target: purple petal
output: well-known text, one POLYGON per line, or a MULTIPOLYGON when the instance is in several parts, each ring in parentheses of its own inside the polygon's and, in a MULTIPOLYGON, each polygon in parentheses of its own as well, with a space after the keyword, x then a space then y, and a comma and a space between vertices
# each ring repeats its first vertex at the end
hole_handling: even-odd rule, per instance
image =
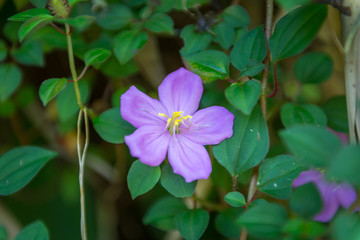
POLYGON ((315 215, 313 219, 317 221, 323 222, 327 222, 331 220, 337 211, 339 206, 339 204, 336 198, 334 187, 333 185, 325 182, 321 182, 323 183, 317 184, 317 186, 322 199, 323 204, 322 211, 316 215, 315 215))
POLYGON ((321 172, 314 169, 312 169, 310 170, 301 172, 299 176, 293 181, 293 187, 295 187, 295 188, 310 182, 314 182, 316 184, 324 180, 323 179, 321 172))
POLYGON ((207 179, 211 172, 211 162, 208 153, 205 148, 205 147, 197 143, 191 141, 184 137, 179 134, 176 134, 171 137, 168 154, 168 158, 171 165, 175 173, 180 175, 184 177, 187 183, 199 179, 207 179))
POLYGON ((159 117, 158 113, 162 113, 168 115, 168 113, 162 104, 157 100, 151 98, 142 92, 138 90, 135 86, 131 86, 128 91, 125 92, 121 97, 121 107, 120 111, 123 118, 137 128, 144 125, 161 125, 165 127, 166 123, 166 119, 159 117))
POLYGON ((183 68, 181 68, 171 73, 165 78, 161 84, 158 89, 160 102, 166 107, 171 116, 173 112, 183 111, 185 113, 182 115, 192 115, 198 108, 200 100, 202 95, 203 89, 201 78, 197 75, 183 68))
POLYGON ((134 133, 128 136, 125 136, 125 142, 128 146, 130 150, 131 155, 138 158, 143 163, 152 166, 156 166, 160 165, 163 161, 165 159, 169 144, 171 135, 164 127, 160 126, 143 126, 138 128, 134 133))
POLYGON ((357 195, 355 190, 351 185, 345 184, 341 184, 340 186, 339 184, 335 190, 335 193, 338 201, 341 206, 345 208, 349 208, 356 200, 357 199, 357 195))
POLYGON ((222 107, 217 106, 213 106, 198 111, 194 114, 189 128, 180 128, 180 133, 191 141, 196 142, 202 145, 208 145, 217 144, 227 138, 231 137, 233 133, 233 127, 234 115, 226 109, 222 107))

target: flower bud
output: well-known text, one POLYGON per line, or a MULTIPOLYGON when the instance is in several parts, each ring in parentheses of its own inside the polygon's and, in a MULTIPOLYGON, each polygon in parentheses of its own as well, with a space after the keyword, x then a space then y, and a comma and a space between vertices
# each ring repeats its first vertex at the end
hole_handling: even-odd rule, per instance
POLYGON ((55 16, 59 18, 67 18, 69 14, 70 10, 70 8, 69 4, 67 0, 48 0, 47 5, 47 7, 53 16, 55 16))

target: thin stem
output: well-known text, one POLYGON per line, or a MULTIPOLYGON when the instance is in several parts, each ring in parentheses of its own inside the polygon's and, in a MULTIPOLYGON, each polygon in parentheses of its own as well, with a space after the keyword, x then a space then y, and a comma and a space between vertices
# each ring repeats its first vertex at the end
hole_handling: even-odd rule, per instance
POLYGON ((67 24, 65 24, 66 35, 68 51, 69 64, 71 73, 74 81, 74 86, 77 102, 78 105, 80 109, 83 109, 85 107, 82 105, 80 91, 79 89, 78 80, 75 64, 73 50, 71 37, 71 33, 70 26, 67 24))
POLYGON ((240 240, 246 240, 247 238, 247 232, 246 228, 243 227, 241 231, 240 240))
POLYGON ((79 80, 83 77, 86 72, 88 68, 88 66, 85 66, 83 70, 79 76, 78 79, 79 80))
POLYGON ((274 76, 274 89, 272 93, 266 96, 270 98, 271 98, 275 96, 277 94, 278 88, 278 82, 277 69, 277 65, 275 62, 273 66, 274 76))

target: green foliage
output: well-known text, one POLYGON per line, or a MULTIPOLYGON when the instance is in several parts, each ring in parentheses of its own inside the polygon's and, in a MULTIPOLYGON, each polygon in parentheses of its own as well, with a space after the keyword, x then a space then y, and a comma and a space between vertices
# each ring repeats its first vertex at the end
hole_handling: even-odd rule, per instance
POLYGON ((266 40, 262 25, 248 32, 243 35, 236 43, 230 53, 231 63, 241 72, 239 76, 253 76, 260 72, 265 66, 262 62, 265 57, 267 52, 266 45, 266 40))
POLYGON ((119 108, 113 108, 104 112, 97 117, 92 120, 95 129, 102 139, 108 142, 116 144, 124 143, 124 137, 134 132, 135 128, 121 117, 119 108))
POLYGON ((329 79, 333 73, 334 67, 332 60, 327 54, 320 52, 311 52, 307 53, 299 58, 296 63, 294 69, 295 74, 298 80, 303 83, 321 83, 329 79))
POLYGON ((155 186, 158 181, 160 177, 161 172, 159 166, 153 167, 147 165, 142 163, 138 160, 136 160, 132 165, 128 173, 127 180, 128 185, 132 198, 133 199, 134 199, 138 196, 143 194, 149 191, 155 186))
POLYGON ((39 91, 39 95, 42 102, 44 106, 46 106, 48 102, 52 100, 54 98, 66 87, 67 83, 67 79, 65 78, 52 78, 44 81, 41 85, 39 91))
POLYGON ((43 15, 51 15, 49 11, 49 10, 42 8, 32 8, 34 9, 29 9, 14 15, 7 19, 10 21, 18 21, 23 22, 28 20, 36 16, 43 15))
POLYGON ((200 238, 206 229, 208 225, 209 221, 209 213, 202 209, 194 209, 192 210, 188 210, 180 213, 176 215, 175 220, 176 227, 179 231, 182 236, 187 240, 196 240, 200 239, 200 238))
POLYGON ((282 206, 277 204, 271 203, 260 203, 255 205, 242 214, 238 220, 238 223, 245 227, 248 232, 248 234, 256 239, 279 239, 282 229, 288 218, 286 211, 282 206))
POLYGON ((111 4, 108 6, 108 10, 105 15, 100 13, 97 17, 97 24, 104 29, 109 30, 119 30, 123 28, 128 24, 129 24, 133 17, 133 15, 131 9, 125 5, 121 4, 111 4))
POLYGON ((301 5, 311 3, 311 0, 275 0, 275 2, 276 2, 286 9, 290 10, 291 9, 299 5, 301 5))
POLYGON ((47 14, 41 14, 37 15, 24 22, 21 26, 18 32, 18 38, 21 43, 24 39, 33 29, 38 28, 45 25, 53 20, 54 20, 55 17, 52 16, 47 14))
POLYGON ((225 23, 231 25, 229 26, 238 27, 244 27, 249 25, 250 23, 250 19, 248 14, 246 10, 242 7, 238 5, 232 5, 223 10, 222 17, 224 19, 225 23))
POLYGON ((348 133, 348 121, 347 114, 346 101, 346 97, 344 96, 337 96, 327 100, 322 106, 322 108, 326 114, 328 119, 328 126, 336 131, 348 133))
POLYGON ((56 153, 39 147, 27 146, 22 147, 18 147, 14 148, 0 156, 0 195, 9 195, 18 191, 31 181, 31 180, 48 161, 56 156, 56 153))
POLYGON ((325 19, 327 14, 327 6, 320 4, 311 4, 302 6, 291 11, 279 20, 275 26, 274 32, 270 38, 269 43, 272 59, 275 62, 300 53, 312 42, 325 19))
POLYGON ((224 199, 227 203, 233 207, 240 207, 245 205, 246 203, 245 197, 239 192, 234 191, 225 195, 224 199))
POLYGON ((296 239, 319 239, 326 231, 326 227, 322 224, 318 222, 313 221, 309 221, 302 219, 298 218, 294 218, 290 220, 289 220, 283 229, 283 232, 288 234, 296 239))
POLYGON ((310 125, 298 125, 287 129, 280 132, 280 136, 284 143, 291 153, 295 155, 298 159, 302 161, 309 166, 320 167, 324 167, 328 165, 333 158, 341 149, 342 145, 338 137, 324 128, 310 125))
POLYGON ((261 85, 258 81, 250 80, 243 83, 244 84, 234 83, 225 90, 225 96, 229 103, 246 115, 250 115, 253 109, 257 103, 260 97, 261 93, 261 85))
POLYGON ((18 63, 20 63, 24 65, 35 66, 43 67, 44 65, 44 61, 43 52, 41 46, 38 42, 32 41, 26 41, 19 47, 21 48, 14 49, 11 53, 12 55, 18 63))
POLYGON ((282 106, 281 111, 281 120, 283 124, 286 128, 289 128, 296 125, 312 125, 317 126, 326 127, 327 123, 327 118, 325 114, 320 107, 312 104, 305 104, 297 105, 293 103, 287 103, 282 106))
POLYGON ((210 33, 206 32, 200 32, 196 30, 195 25, 190 24, 192 25, 188 25, 181 30, 180 36, 183 40, 184 42, 184 46, 180 51, 181 55, 183 56, 190 55, 194 53, 202 50, 208 47, 212 39, 210 33))
POLYGON ((232 176, 235 176, 259 164, 267 154, 269 147, 269 139, 267 126, 260 109, 257 105, 249 116, 243 114, 238 111, 234 112, 235 118, 234 122, 233 135, 231 138, 225 140, 218 145, 213 147, 213 153, 218 162, 225 167, 232 176), (235 145, 240 147, 233 148, 234 144, 235 145))
POLYGON ((168 198, 163 198, 158 200, 150 206, 145 215, 143 219, 144 224, 150 224, 162 230, 168 230, 175 229, 175 223, 174 219, 177 214, 186 210, 186 206, 184 204, 181 199, 166 197, 168 198))
POLYGON ((237 221, 237 220, 243 212, 244 210, 241 208, 227 208, 226 210, 222 212, 216 217, 215 222, 215 226, 216 230, 226 237, 228 238, 232 238, 239 239, 240 237, 242 227, 241 226, 237 221))
POLYGON ((110 56, 111 55, 111 51, 101 48, 94 48, 96 49, 92 49, 85 53, 84 58, 85 65, 88 66, 96 64, 102 63, 107 60, 110 56))
POLYGON ((0 64, 0 102, 4 101, 5 100, 10 97, 19 85, 22 79, 22 74, 20 69, 15 65, 11 64, 5 64, 7 63, 3 64, 0 64))
POLYGON ((272 158, 268 158, 264 160, 259 169, 258 183, 257 186, 259 190, 276 198, 283 199, 287 199, 291 197, 292 191, 292 184, 294 179, 297 178, 301 171, 305 170, 304 169, 301 162, 297 159, 291 156, 285 155, 279 155, 272 158))
POLYGON ((290 200, 290 206, 293 211, 299 215, 305 218, 310 218, 312 217, 321 210, 322 206, 322 200, 320 195, 317 189, 313 183, 307 183, 307 184, 300 186, 295 189, 293 194, 290 200))
POLYGON ((189 69, 200 76, 204 81, 209 82, 219 79, 226 79, 229 75, 229 63, 230 61, 228 56, 224 53, 220 51, 214 50, 205 50, 200 52, 189 55, 184 57, 185 64, 187 65, 189 69))
POLYGON ((15 240, 27 240, 31 239, 42 240, 49 240, 49 234, 47 229, 45 225, 40 221, 36 221, 28 225, 23 229, 21 231, 15 238, 15 240))
POLYGON ((8 238, 8 234, 5 228, 6 227, 4 227, 0 225, 0 240, 7 240, 8 238))
POLYGON ((219 43, 220 46, 225 49, 229 49, 230 47, 233 43, 235 37, 235 33, 234 28, 223 22, 222 22, 218 24, 213 28, 213 32, 215 33, 215 36, 214 40, 219 43))
POLYGON ((7 47, 4 41, 0 39, 0 62, 4 60, 7 56, 7 47))
POLYGON ((197 180, 189 183, 185 182, 185 179, 181 176, 174 173, 172 168, 171 167, 169 163, 162 168, 160 182, 163 187, 171 194, 176 197, 180 198, 187 197, 191 197, 194 193, 197 184, 197 180))
POLYGON ((332 225, 331 232, 332 230, 332 235, 333 239, 340 240, 356 240, 360 238, 360 220, 358 216, 354 214, 342 212, 335 219, 332 225))
POLYGON ((162 13, 157 13, 153 15, 150 18, 144 22, 144 27, 150 31, 156 33, 164 33, 173 34, 174 32, 173 28, 174 24, 172 19, 167 15, 162 13))
POLYGON ((117 59, 119 60, 120 64, 124 64, 128 62, 131 58, 133 58, 140 49, 144 46, 148 39, 148 34, 145 32, 141 32, 140 33, 138 29, 133 29, 129 30, 125 30, 116 35, 114 45, 114 52, 117 59))

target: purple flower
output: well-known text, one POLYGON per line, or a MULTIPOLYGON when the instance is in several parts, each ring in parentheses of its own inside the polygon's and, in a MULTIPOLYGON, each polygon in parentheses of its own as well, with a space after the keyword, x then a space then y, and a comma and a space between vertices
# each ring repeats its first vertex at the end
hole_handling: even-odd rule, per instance
POLYGON ((310 169, 312 170, 305 171, 300 174, 299 177, 294 180, 293 185, 295 188, 310 182, 314 183, 318 190, 321 196, 323 204, 322 211, 315 215, 313 219, 322 222, 327 222, 331 220, 337 211, 340 205, 341 207, 348 208, 356 201, 357 197, 356 192, 352 186, 348 184, 344 183, 340 184, 325 181, 323 174, 319 171, 314 169, 310 169))
POLYGON ((121 114, 123 118, 138 129, 132 134, 125 137, 125 141, 129 148, 132 156, 137 157, 143 163, 152 166, 157 166, 161 164, 167 155, 170 163, 175 173, 184 177, 187 183, 199 179, 207 179, 211 172, 211 162, 207 151, 203 145, 208 145, 217 144, 227 138, 231 137, 233 133, 233 122, 234 118, 233 114, 223 107, 215 106, 210 107, 197 111, 203 90, 201 78, 197 75, 183 68, 180 68, 166 77, 158 88, 159 97, 159 101, 151 98, 133 86, 121 96, 121 114))

